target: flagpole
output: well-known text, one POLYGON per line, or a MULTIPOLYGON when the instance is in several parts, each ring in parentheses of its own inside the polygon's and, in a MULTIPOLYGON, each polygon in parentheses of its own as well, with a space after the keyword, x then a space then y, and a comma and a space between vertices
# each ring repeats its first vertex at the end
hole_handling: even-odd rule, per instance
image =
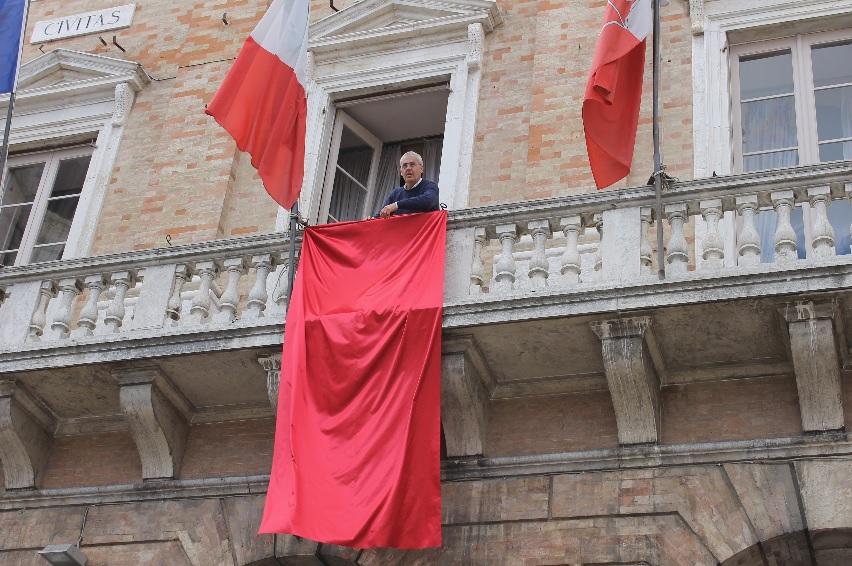
POLYGON ((656 228, 658 259, 658 276, 660 280, 665 279, 665 267, 663 225, 664 212, 662 202, 663 169, 660 136, 660 118, 659 114, 660 82, 661 67, 660 62, 660 6, 661 0, 653 0, 653 61, 652 65, 653 73, 653 117, 654 179, 656 206, 656 228))
POLYGON ((6 165, 8 159, 9 147, 9 141, 11 130, 11 125, 16 95, 17 83, 20 69, 28 15, 30 0, 26 0, 24 14, 22 22, 18 50, 17 64, 8 103, 7 113, 4 128, 2 147, 0 147, 0 201, 5 190, 6 165))
POLYGON ((295 271, 295 256, 296 236, 299 216, 298 199, 293 205, 290 211, 289 242, 288 282, 287 293, 287 310, 289 310, 293 287, 295 271))

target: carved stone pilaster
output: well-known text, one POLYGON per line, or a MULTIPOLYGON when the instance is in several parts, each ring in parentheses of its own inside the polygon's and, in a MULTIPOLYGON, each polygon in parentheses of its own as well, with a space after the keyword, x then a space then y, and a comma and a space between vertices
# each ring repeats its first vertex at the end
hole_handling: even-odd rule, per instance
POLYGON ((143 479, 159 479, 176 477, 183 454, 189 428, 187 416, 191 411, 191 406, 174 387, 163 372, 157 366, 138 366, 138 367, 113 369, 112 373, 120 386, 120 402, 122 411, 128 420, 130 431, 138 450, 142 464, 143 479))
POLYGON ((277 409, 279 390, 281 362, 282 354, 279 353, 268 356, 258 357, 257 361, 267 373, 267 391, 269 400, 274 412, 277 414, 277 409))
POLYGON ((833 301, 818 302, 805 300, 785 304, 779 311, 786 322, 790 341, 790 350, 795 373, 803 431, 808 432, 838 430, 844 427, 844 410, 840 370, 841 364, 837 336, 842 333, 841 320, 837 303, 833 301))
POLYGON ((652 351, 656 350, 656 344, 652 334, 650 317, 633 317, 592 322, 591 327, 602 343, 603 363, 617 421, 619 442, 623 445, 654 443, 659 442, 660 406, 660 383, 652 356, 652 351))
POLYGON ((36 415, 37 410, 31 399, 12 381, 0 381, 0 460, 3 470, 6 489, 22 489, 35 487, 36 481, 46 462, 52 438, 44 419, 36 415))
POLYGON ((489 396, 486 384, 489 379, 489 370, 485 359, 472 337, 447 338, 442 346, 442 422, 446 442, 447 456, 452 457, 462 457, 482 454, 488 418, 488 404, 489 396))

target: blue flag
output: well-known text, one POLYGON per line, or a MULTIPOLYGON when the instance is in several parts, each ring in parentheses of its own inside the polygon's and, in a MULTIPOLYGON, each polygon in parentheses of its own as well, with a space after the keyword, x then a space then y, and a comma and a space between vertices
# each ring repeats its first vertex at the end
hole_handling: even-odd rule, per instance
POLYGON ((27 0, 0 0, 0 94, 9 93, 13 91, 18 62, 24 14, 27 0))

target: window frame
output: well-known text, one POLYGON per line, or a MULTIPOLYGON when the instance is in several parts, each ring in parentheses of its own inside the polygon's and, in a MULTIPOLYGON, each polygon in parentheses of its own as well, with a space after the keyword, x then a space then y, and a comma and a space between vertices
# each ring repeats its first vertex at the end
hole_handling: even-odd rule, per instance
POLYGON ((792 35, 784 38, 760 41, 746 42, 731 45, 729 60, 730 66, 732 141, 734 172, 744 173, 741 103, 739 72, 740 61, 744 57, 782 52, 787 50, 791 52, 794 92, 794 105, 796 112, 796 127, 798 150, 798 166, 820 164, 815 88, 813 79, 812 50, 816 46, 852 41, 852 29, 844 29, 792 35))
POLYGON ((366 189, 365 201, 361 213, 361 217, 370 214, 370 208, 376 189, 376 181, 378 166, 383 144, 381 140, 360 123, 342 109, 337 109, 327 163, 327 168, 321 196, 320 211, 318 217, 319 223, 328 223, 329 219, 332 196, 344 126, 349 129, 369 145, 373 150, 373 154, 366 189))
MULTIPOLYGON (((7 179, 11 169, 37 164, 44 163, 44 168, 36 192, 28 220, 15 259, 14 266, 29 265, 36 247, 36 242, 46 215, 49 199, 57 179, 60 163, 65 160, 88 156, 90 160, 87 175, 91 166, 92 157, 94 153, 94 147, 84 145, 52 150, 36 151, 18 155, 9 155, 2 178, 7 179)), ((61 260, 64 259, 68 249, 68 242, 71 235, 70 230, 65 242, 61 260)), ((76 217, 79 209, 83 194, 83 186, 81 188, 74 216, 76 217)), ((6 253, 5 249, 0 251, 6 253)))

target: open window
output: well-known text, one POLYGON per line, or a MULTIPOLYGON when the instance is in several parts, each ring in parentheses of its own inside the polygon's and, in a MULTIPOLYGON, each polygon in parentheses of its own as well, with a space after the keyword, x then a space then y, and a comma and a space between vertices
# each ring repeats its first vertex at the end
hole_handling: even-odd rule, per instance
POLYGON ((424 178, 439 182, 440 168, 449 91, 447 83, 409 90, 362 97, 337 102, 335 121, 331 139, 319 215, 319 222, 336 222, 362 219, 378 212, 383 201, 393 188, 400 186, 399 160, 406 151, 415 151, 424 158, 424 178))
POLYGON ((65 248, 84 184, 92 155, 93 147, 79 147, 68 149, 9 157, 3 190, 0 194, 0 264, 7 266, 28 264, 61 259, 65 248))

